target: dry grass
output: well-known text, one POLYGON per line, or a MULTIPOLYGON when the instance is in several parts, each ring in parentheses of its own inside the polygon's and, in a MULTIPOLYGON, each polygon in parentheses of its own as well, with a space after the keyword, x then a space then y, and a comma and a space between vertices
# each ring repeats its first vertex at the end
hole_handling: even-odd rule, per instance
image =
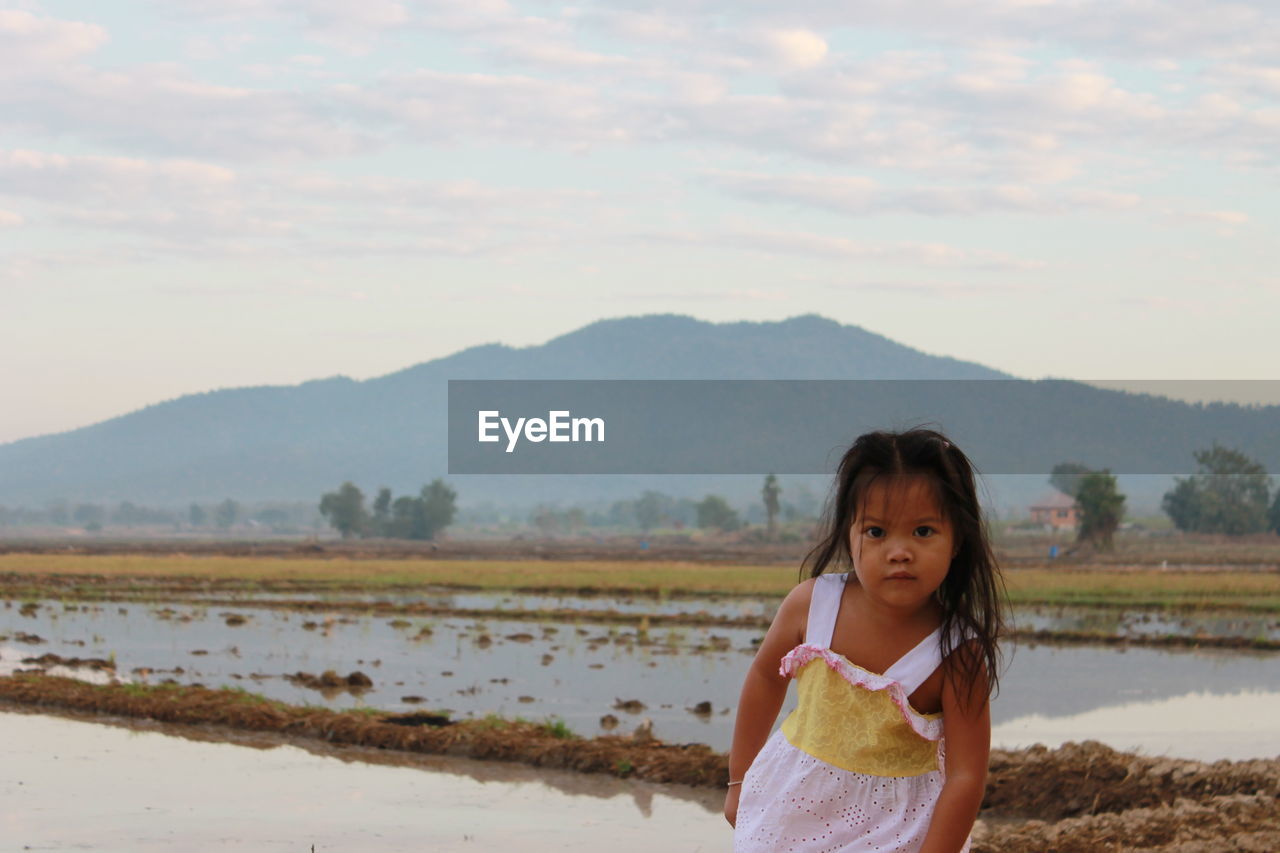
POLYGON ((522 560, 480 560, 293 558, 126 554, 122 555, 69 555, 12 553, 0 555, 0 573, 147 578, 188 578, 212 581, 239 581, 247 584, 287 581, 303 581, 320 586, 376 588, 430 584, 487 589, 545 589, 646 592, 656 594, 674 592, 782 595, 795 583, 796 568, 674 562, 522 560))
MULTIPOLYGON (((783 596, 798 580, 795 567, 651 561, 371 559, 156 555, 152 554, 72 555, 11 553, 0 555, 0 575, 11 594, 44 590, 54 595, 92 594, 95 589, 118 588, 131 579, 157 586, 166 581, 164 592, 171 594, 202 585, 248 590, 366 591, 427 585, 492 590, 544 590, 603 593, 783 596)), ((1280 613, 1280 571, 1163 570, 1156 568, 1063 568, 1015 568, 1005 572, 1011 600, 1016 604, 1030 604, 1240 610, 1280 613)))
POLYGON ((1016 604, 1041 604, 1149 608, 1216 609, 1234 609, 1280 613, 1280 572, 1133 570, 1066 570, 1024 569, 1006 572, 1006 580, 1010 598, 1016 604))

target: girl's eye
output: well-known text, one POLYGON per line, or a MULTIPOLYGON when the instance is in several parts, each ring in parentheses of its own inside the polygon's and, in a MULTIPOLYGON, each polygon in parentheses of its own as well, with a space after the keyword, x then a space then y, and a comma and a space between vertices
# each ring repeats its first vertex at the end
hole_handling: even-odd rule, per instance
POLYGON ((868 526, 863 533, 871 538, 881 538, 884 534, 883 528, 876 526, 868 526))
POLYGON ((915 535, 923 538, 927 538, 931 536, 935 533, 934 529, 926 525, 923 525, 916 528, 915 535))

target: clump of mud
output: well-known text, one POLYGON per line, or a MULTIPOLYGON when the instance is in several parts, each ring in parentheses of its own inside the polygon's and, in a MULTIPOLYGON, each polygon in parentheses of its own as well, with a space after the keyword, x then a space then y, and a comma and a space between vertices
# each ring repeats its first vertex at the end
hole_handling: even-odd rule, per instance
POLYGON ((61 666, 74 669, 76 668, 115 672, 115 664, 108 660, 96 658, 63 657, 54 653, 47 653, 38 657, 28 657, 22 659, 22 663, 42 667, 61 666))
POLYGON ((359 671, 354 671, 343 677, 333 670, 327 670, 318 675, 301 671, 291 674, 287 674, 283 677, 292 683, 312 689, 323 691, 340 691, 345 690, 356 692, 370 689, 373 685, 372 678, 359 671))

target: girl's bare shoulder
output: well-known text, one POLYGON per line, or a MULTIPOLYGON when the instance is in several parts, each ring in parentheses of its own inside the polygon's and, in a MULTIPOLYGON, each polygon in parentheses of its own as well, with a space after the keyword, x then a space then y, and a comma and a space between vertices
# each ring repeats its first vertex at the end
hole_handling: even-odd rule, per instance
POLYGON ((779 606, 773 622, 779 631, 789 636, 803 637, 816 579, 810 578, 800 582, 790 591, 779 606))
POLYGON ((789 592, 779 608, 794 607, 803 605, 804 610, 807 611, 812 598, 814 588, 817 582, 818 578, 807 578, 799 583, 789 592))

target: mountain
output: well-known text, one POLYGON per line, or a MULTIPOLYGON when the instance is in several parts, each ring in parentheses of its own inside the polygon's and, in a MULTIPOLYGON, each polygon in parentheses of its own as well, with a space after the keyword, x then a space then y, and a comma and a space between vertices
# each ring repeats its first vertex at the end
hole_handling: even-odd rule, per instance
MULTIPOLYGON (((1168 474, 1189 471, 1192 451, 1217 441, 1242 450, 1280 471, 1280 407, 1248 408, 1225 405, 1194 405, 1063 381, 1023 381, 976 364, 923 353, 862 329, 811 315, 778 322, 714 324, 680 316, 660 315, 599 321, 538 346, 516 348, 490 343, 363 382, 339 376, 286 387, 241 388, 189 395, 81 429, 0 445, 0 503, 34 506, 52 500, 109 503, 125 500, 153 506, 217 500, 311 500, 349 479, 369 492, 383 485, 404 494, 447 472, 447 381, 455 379, 791 379, 991 380, 978 400, 962 383, 883 384, 861 413, 888 426, 929 420, 941 423, 979 463, 999 456, 1016 462, 1033 491, 1042 492, 1048 467, 1061 460, 1120 471, 1168 474)), ((711 490, 756 501, 760 477, 562 476, 450 476, 464 504, 488 500, 498 503, 575 502, 634 496, 646 488, 699 497, 711 490)), ((843 424, 845 399, 800 415, 843 424)), ((731 426, 718 432, 733 441, 788 441, 788 436, 747 435, 731 426)))
POLYGON ((240 500, 310 499, 349 478, 367 488, 385 484, 402 493, 445 473, 445 419, 447 379, 697 379, 1002 378, 1006 375, 973 363, 925 354, 865 330, 809 314, 779 322, 713 324, 674 314, 601 320, 538 346, 519 348, 489 343, 362 382, 338 376, 294 386, 238 388, 189 395, 80 429, 0 445, 0 502, 34 505, 50 500, 111 502, 125 500, 154 505, 233 496, 240 500))

